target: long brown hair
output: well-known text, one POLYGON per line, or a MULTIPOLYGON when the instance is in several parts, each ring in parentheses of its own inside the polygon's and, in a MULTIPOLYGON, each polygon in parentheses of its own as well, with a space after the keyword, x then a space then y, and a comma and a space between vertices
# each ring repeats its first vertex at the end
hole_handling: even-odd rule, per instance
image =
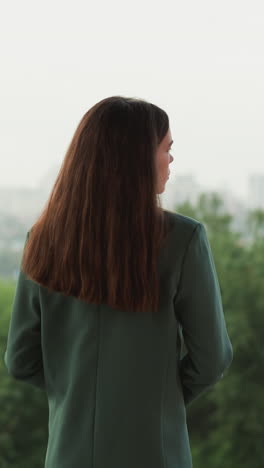
POLYGON ((21 269, 30 279, 47 288, 49 292, 56 291, 95 304, 105 303, 114 308, 141 312, 146 311, 158 312, 159 299, 158 253, 167 231, 167 221, 159 197, 156 193, 158 175, 155 162, 157 147, 167 133, 169 126, 169 120, 166 112, 153 104, 141 99, 118 96, 111 96, 100 101, 87 111, 81 120, 72 138, 49 198, 41 214, 32 227, 24 248, 21 269))

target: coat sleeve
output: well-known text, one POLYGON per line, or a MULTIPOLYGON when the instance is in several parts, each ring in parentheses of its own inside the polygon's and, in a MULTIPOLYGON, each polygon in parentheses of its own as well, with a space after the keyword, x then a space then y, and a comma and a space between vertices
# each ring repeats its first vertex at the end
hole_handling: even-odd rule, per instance
POLYGON ((185 253, 178 292, 174 300, 175 312, 179 322, 186 354, 180 358, 179 369, 185 405, 187 405, 222 378, 224 372, 231 364, 233 357, 233 351, 226 327, 222 304, 220 289, 213 256, 204 225, 200 222, 194 230, 189 244, 185 253))
MULTIPOLYGON (((12 305, 11 316, 7 340, 7 345, 4 357, 4 361, 9 373, 16 379, 25 381, 39 388, 45 389, 45 384, 42 359, 41 336, 41 314, 39 298, 39 286, 31 280, 20 270, 16 286, 14 299, 12 305)), ((28 238, 29 233, 27 233, 26 243, 28 238)))

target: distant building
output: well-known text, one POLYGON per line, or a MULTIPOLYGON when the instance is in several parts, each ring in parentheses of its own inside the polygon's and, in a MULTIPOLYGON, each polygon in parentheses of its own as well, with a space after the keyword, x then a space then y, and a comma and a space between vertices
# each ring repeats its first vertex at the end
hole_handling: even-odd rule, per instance
MULTIPOLYGON (((59 171, 59 165, 54 165, 39 181, 39 182, 35 188, 20 187, 0 188, 0 215, 7 215, 16 217, 26 228, 30 227, 33 222, 35 222, 43 210, 47 202, 57 176, 59 171)), ((0 235, 1 233, 1 225, 0 227, 0 235)))
POLYGON ((171 176, 166 185, 165 191, 161 194, 161 198, 164 208, 169 210, 173 210, 175 206, 188 201, 192 204, 195 204, 199 195, 202 190, 202 188, 198 183, 193 174, 185 174, 183 175, 171 176))
POLYGON ((248 208, 251 209, 264 209, 264 173, 260 174, 253 174, 249 176, 248 183, 248 208))

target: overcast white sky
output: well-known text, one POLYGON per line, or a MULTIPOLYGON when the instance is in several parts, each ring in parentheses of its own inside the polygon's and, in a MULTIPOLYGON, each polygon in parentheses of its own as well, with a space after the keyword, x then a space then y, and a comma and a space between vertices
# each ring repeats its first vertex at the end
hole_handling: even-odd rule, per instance
POLYGON ((199 182, 213 188, 227 184, 235 193, 245 196, 247 188, 247 178, 250 173, 264 173, 264 1, 224 0, 217 2, 211 0, 167 1, 162 2, 146 1, 121 2, 51 1, 40 2, 26 0, 22 2, 6 2, 2 9, 0 23, 1 56, 0 93, 0 186, 25 186, 34 187, 52 166, 61 162, 78 123, 85 112, 98 101, 109 96, 118 94, 146 99, 162 107, 169 115, 171 132, 174 140, 173 151, 174 161, 171 166, 171 176, 191 171, 199 182))

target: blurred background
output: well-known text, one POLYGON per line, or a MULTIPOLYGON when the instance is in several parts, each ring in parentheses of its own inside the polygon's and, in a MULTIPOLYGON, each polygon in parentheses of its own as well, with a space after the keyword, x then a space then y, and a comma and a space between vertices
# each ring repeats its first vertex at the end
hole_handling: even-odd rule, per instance
POLYGON ((79 0, 38 3, 26 0, 21 3, 5 3, 0 20, 1 73, 0 80, 0 313, 0 468, 38 468, 43 466, 47 439, 47 400, 42 392, 8 377, 3 361, 12 302, 26 233, 44 207, 74 132, 84 113, 101 99, 115 94, 146 99, 163 108, 168 113, 173 141, 171 175, 161 199, 164 208, 197 218, 207 226, 220 283, 227 326, 234 349, 234 360, 224 379, 189 407, 187 414, 194 468, 264 468, 262 444, 264 429, 263 369, 264 289, 264 56, 264 5, 263 1, 225 0, 216 3, 208 0, 182 2, 165 0, 161 3, 135 1, 129 5, 119 1, 91 4, 79 0))

